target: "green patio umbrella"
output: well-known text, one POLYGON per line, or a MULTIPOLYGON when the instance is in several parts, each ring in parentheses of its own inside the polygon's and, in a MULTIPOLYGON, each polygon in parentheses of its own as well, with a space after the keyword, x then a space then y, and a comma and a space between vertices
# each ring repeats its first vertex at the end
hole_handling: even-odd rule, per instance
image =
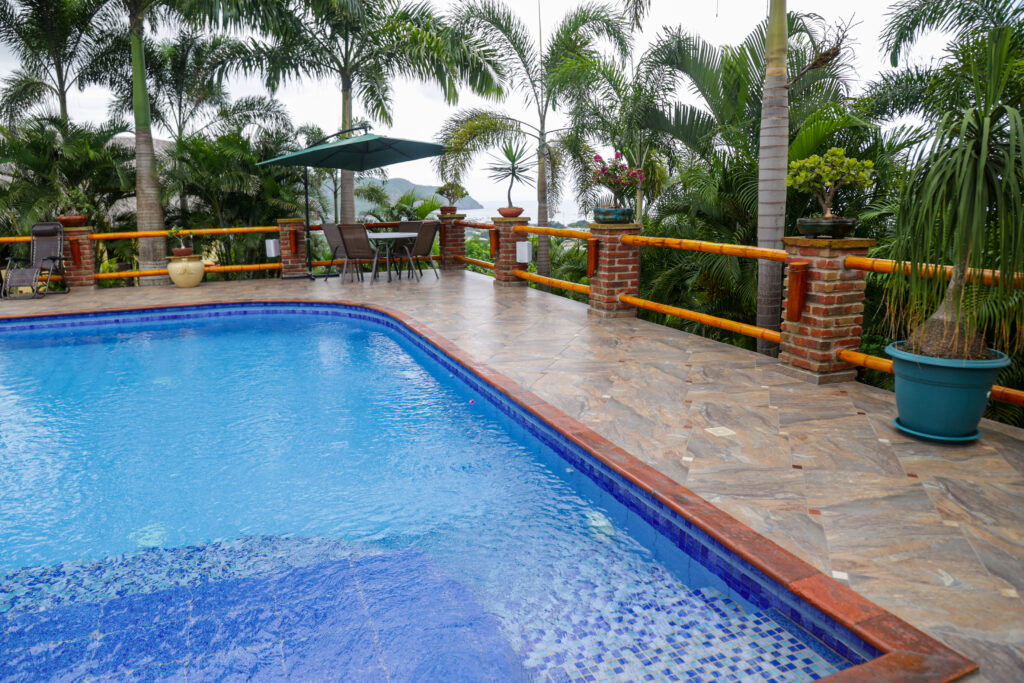
POLYGON ((438 156, 445 152, 444 145, 378 135, 365 132, 359 136, 330 141, 339 136, 359 130, 368 131, 367 127, 361 126, 341 131, 322 139, 305 149, 261 162, 257 165, 304 166, 305 202, 305 221, 307 268, 311 271, 310 228, 308 186, 308 167, 363 171, 408 161, 438 156))

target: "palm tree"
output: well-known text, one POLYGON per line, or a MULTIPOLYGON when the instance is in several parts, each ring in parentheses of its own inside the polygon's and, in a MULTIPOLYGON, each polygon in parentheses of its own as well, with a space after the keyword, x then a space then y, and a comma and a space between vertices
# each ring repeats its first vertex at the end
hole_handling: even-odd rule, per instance
MULTIPOLYGON (((554 76, 568 61, 581 58, 597 59, 597 42, 603 38, 610 42, 617 56, 626 54, 630 44, 627 28, 622 16, 603 5, 591 3, 576 8, 562 18, 546 42, 541 37, 535 41, 523 21, 506 5, 496 0, 467 0, 455 10, 456 30, 481 37, 497 50, 510 83, 514 83, 536 115, 532 122, 516 119, 503 112, 484 109, 469 109, 457 113, 447 120, 437 139, 448 147, 449 153, 439 158, 438 169, 444 180, 456 180, 468 169, 479 152, 511 141, 520 142, 528 140, 536 145, 538 225, 547 225, 549 220, 548 205, 552 188, 557 190, 557 162, 549 145, 548 118, 564 90, 554 76)), ((538 241, 537 266, 541 274, 550 275, 550 246, 547 238, 538 241)))
MULTIPOLYGON (((490 96, 500 93, 500 74, 492 51, 471 33, 459 31, 443 21, 429 2, 402 0, 349 0, 344 3, 319 0, 291 0, 289 20, 278 26, 267 41, 253 41, 245 64, 251 70, 263 70, 268 88, 274 89, 288 80, 307 76, 336 79, 341 85, 341 123, 343 131, 352 128, 354 98, 356 97, 371 120, 389 123, 392 119, 393 79, 411 77, 437 84, 449 103, 457 102, 459 83, 466 83, 477 93, 490 96)), ((354 220, 354 173, 341 171, 341 220, 346 223, 354 220)))
POLYGON ((94 43, 92 22, 106 0, 5 0, 0 6, 0 40, 11 48, 21 62, 21 66, 4 79, 0 97, 0 109, 8 121, 56 99, 60 117, 65 121, 69 119, 67 99, 68 92, 77 85, 80 71, 87 65, 94 43))
POLYGON ((601 57, 582 57, 568 61, 556 74, 556 81, 564 85, 569 106, 570 128, 558 142, 556 148, 563 150, 564 165, 571 165, 577 176, 577 199, 582 205, 592 205, 595 200, 591 175, 594 146, 608 146, 622 153, 629 167, 644 169, 645 183, 637 189, 635 204, 636 220, 641 223, 645 214, 645 197, 654 200, 662 193, 667 172, 666 160, 673 156, 673 140, 664 130, 648 125, 651 113, 665 108, 675 94, 678 77, 676 72, 661 61, 656 51, 647 51, 631 69, 617 61, 601 57))
POLYGON ((102 228, 112 204, 130 195, 130 152, 123 146, 111 143, 115 136, 125 131, 125 127, 117 122, 100 125, 78 124, 53 116, 33 119, 13 129, 0 128, 0 161, 10 178, 0 199, 2 210, 0 225, 7 234, 25 234, 33 223, 43 220, 51 220, 69 202, 89 215, 102 228))
MULTIPOLYGON (((781 248, 785 229, 787 156, 789 137, 787 66, 787 48, 788 44, 786 0, 771 0, 767 29, 765 74, 760 129, 758 188, 758 218, 757 245, 766 248, 781 248)), ((757 326, 775 330, 781 327, 782 264, 774 261, 758 260, 757 326)), ((774 356, 778 354, 778 345, 759 338, 757 344, 758 352, 774 356)))
MULTIPOLYGON (((185 25, 202 26, 219 26, 247 30, 270 30, 280 25, 288 14, 283 0, 104 0, 104 16, 108 19, 100 30, 109 39, 127 32, 130 55, 135 147, 136 185, 136 224, 139 231, 164 230, 165 224, 152 133, 153 116, 147 79, 146 52, 146 25, 157 19, 171 18, 185 25)), ((139 267, 144 270, 162 268, 166 262, 166 244, 163 236, 139 239, 139 267)), ((109 48, 93 58, 92 72, 116 73, 125 55, 109 48)), ((170 281, 165 277, 146 277, 138 279, 141 285, 164 284, 170 281)))

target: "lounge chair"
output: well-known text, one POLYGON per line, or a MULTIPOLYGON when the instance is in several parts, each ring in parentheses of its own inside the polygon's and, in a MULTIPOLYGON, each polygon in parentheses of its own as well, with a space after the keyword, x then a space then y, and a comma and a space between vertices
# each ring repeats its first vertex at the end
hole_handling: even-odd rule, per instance
MULTIPOLYGON (((347 258, 344 244, 338 224, 332 223, 323 223, 322 228, 323 234, 327 240, 328 246, 331 250, 330 261, 347 258)), ((324 280, 326 281, 330 274, 331 265, 328 265, 325 270, 324 280)))
POLYGON ((362 260, 372 259, 373 264, 371 278, 376 279, 378 265, 377 252, 369 240, 365 226, 361 224, 342 224, 338 226, 344 246, 345 253, 341 276, 342 280, 346 273, 350 260, 354 262, 354 272, 361 280, 365 279, 360 262, 362 260))
POLYGON ((13 257, 8 259, 5 276, 0 289, 0 298, 11 298, 11 288, 29 287, 32 298, 49 293, 51 280, 54 274, 64 274, 63 259, 63 226, 59 223, 36 223, 31 229, 30 257, 28 262, 16 261, 13 257), (45 271, 46 277, 45 282, 41 283, 40 279, 45 271), (22 264, 16 268, 16 263, 22 264))

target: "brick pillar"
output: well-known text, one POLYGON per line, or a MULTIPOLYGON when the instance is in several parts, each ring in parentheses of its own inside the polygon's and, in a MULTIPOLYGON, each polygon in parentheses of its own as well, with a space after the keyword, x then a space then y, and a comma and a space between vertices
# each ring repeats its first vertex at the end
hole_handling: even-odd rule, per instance
POLYGON ((456 256, 465 257, 465 228, 454 224, 458 220, 464 220, 467 214, 439 214, 440 228, 439 240, 442 269, 465 269, 465 264, 457 260, 456 256))
POLYGON ((789 255, 787 262, 807 262, 807 285, 806 300, 798 321, 789 321, 784 318, 789 295, 789 270, 784 282, 783 320, 781 324, 780 367, 792 376, 817 384, 855 380, 857 372, 855 366, 837 360, 835 354, 840 348, 859 348, 862 328, 866 282, 866 272, 855 269, 846 269, 843 264, 845 256, 866 255, 876 240, 859 238, 837 239, 816 239, 801 237, 785 237, 783 242, 789 255))
POLYGON ((598 253, 596 270, 590 280, 589 312, 602 317, 636 317, 636 307, 619 302, 618 295, 622 293, 637 296, 639 289, 640 251, 638 246, 620 243, 621 236, 639 234, 642 228, 642 224, 603 224, 589 223, 588 228, 598 241, 598 253))
POLYGON ((528 225, 530 219, 525 217, 506 218, 502 217, 495 217, 493 222, 497 228, 499 238, 498 252, 494 259, 495 267, 495 276, 494 285, 502 287, 507 286, 526 286, 528 282, 515 276, 512 271, 516 269, 526 269, 527 265, 518 262, 516 256, 516 243, 528 241, 529 236, 524 233, 513 232, 514 227, 528 225))
POLYGON ((95 272, 94 243, 89 237, 94 229, 90 226, 82 226, 80 227, 65 227, 63 231, 64 239, 63 251, 65 275, 65 282, 69 289, 77 287, 96 287, 95 272), (77 253, 78 259, 74 258, 77 253))
POLYGON ((280 231, 281 262, 282 266, 281 279, 307 277, 305 230, 304 221, 300 218, 286 218, 277 220, 280 231))

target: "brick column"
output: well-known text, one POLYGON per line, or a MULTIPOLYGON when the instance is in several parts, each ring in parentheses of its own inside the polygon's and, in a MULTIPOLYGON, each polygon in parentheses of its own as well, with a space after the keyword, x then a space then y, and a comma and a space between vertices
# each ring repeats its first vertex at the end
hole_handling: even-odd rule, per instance
POLYGON ((506 218, 502 217, 495 217, 493 222, 497 228, 499 238, 498 252, 494 259, 495 267, 495 274, 494 285, 499 287, 510 286, 526 286, 528 282, 515 276, 512 271, 516 269, 526 269, 527 265, 518 262, 516 256, 516 243, 528 241, 528 234, 512 232, 515 227, 528 225, 530 219, 525 217, 506 218))
POLYGON ((845 256, 866 255, 876 240, 859 238, 837 239, 816 239, 801 237, 787 237, 782 240, 789 255, 787 262, 801 261, 808 263, 806 300, 798 322, 785 320, 786 303, 789 297, 789 268, 784 283, 783 320, 781 324, 780 367, 790 375, 818 384, 855 380, 857 372, 855 366, 837 360, 835 354, 840 348, 859 348, 862 328, 866 282, 866 272, 854 269, 847 270, 843 264, 845 256))
POLYGON ((637 295, 639 290, 640 248, 634 245, 623 244, 620 240, 621 236, 639 234, 642 228, 642 224, 601 224, 591 223, 587 226, 598 241, 598 253, 596 270, 590 280, 589 313, 604 317, 636 317, 636 307, 618 301, 618 295, 622 293, 637 295))
POLYGON ((64 241, 63 249, 65 276, 65 282, 69 289, 77 287, 96 287, 95 269, 94 242, 88 238, 94 229, 90 226, 82 226, 80 227, 65 227, 63 231, 64 241), (77 253, 78 259, 74 258, 77 253))
POLYGON ((305 230, 304 220, 300 218, 286 218, 277 220, 280 232, 281 261, 282 265, 281 274, 282 279, 307 277, 305 230))
POLYGON ((457 260, 456 256, 465 257, 465 228, 454 224, 458 220, 464 220, 466 214, 455 213, 457 214, 440 214, 438 218, 440 222, 439 228, 440 232, 439 239, 442 269, 465 269, 465 264, 457 260))

